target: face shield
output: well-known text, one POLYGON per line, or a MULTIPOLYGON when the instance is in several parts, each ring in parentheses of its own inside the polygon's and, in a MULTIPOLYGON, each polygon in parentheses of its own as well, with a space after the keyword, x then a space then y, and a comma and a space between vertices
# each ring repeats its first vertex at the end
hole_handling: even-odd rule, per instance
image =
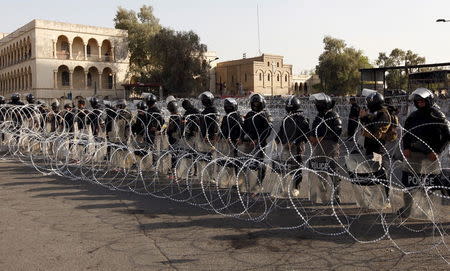
POLYGON ((409 96, 409 100, 412 101, 417 109, 430 108, 433 104, 434 95, 433 94, 429 89, 423 88, 418 88, 409 96))
POLYGON ((369 89, 363 89, 361 95, 361 96, 366 97, 367 97, 371 94, 373 93, 377 93, 377 91, 369 89))
POLYGON ((414 99, 416 95, 424 99, 432 98, 433 95, 431 91, 425 88, 419 88, 410 94, 409 99, 410 101, 414 101, 414 99))

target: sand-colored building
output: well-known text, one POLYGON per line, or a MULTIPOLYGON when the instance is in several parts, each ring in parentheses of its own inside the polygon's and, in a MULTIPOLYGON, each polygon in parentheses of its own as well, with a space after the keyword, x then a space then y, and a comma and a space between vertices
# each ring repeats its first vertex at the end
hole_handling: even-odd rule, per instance
POLYGON ((33 93, 37 98, 42 99, 60 98, 71 93, 73 97, 80 96, 87 97, 95 95, 114 97, 122 97, 124 92, 122 85, 125 81, 129 65, 129 57, 127 39, 128 35, 127 31, 107 28, 40 20, 34 20, 9 34, 0 36, 0 93, 7 97, 12 93, 33 93))
POLYGON ((217 63, 215 81, 216 79, 216 93, 219 95, 245 95, 251 93, 259 93, 265 95, 283 95, 290 94, 291 90, 292 72, 292 65, 284 64, 283 57, 278 55, 263 54, 261 56, 217 63))
POLYGON ((296 74, 298 75, 293 75, 292 80, 292 93, 298 95, 303 95, 315 93, 319 92, 319 90, 315 88, 319 83, 320 85, 320 79, 318 75, 312 74, 313 75, 307 74, 296 74))

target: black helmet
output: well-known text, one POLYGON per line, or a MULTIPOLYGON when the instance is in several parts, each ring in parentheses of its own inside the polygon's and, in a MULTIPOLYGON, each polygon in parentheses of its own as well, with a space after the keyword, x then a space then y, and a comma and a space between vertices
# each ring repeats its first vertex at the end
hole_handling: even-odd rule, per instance
POLYGON ((70 109, 68 108, 72 109, 73 108, 73 104, 71 103, 67 103, 64 105, 64 109, 70 109))
POLYGON ((301 103, 299 99, 295 96, 291 96, 286 102, 285 108, 288 113, 295 112, 299 110, 301 105, 301 103))
POLYGON ((20 100, 20 94, 16 93, 15 93, 11 95, 11 101, 14 102, 19 102, 20 100))
POLYGON ((224 109, 227 115, 228 114, 237 111, 238 107, 238 105, 236 100, 232 98, 226 98, 224 101, 224 109))
POLYGON ((418 88, 410 95, 409 99, 413 101, 415 106, 419 109, 418 105, 418 101, 420 100, 424 100, 426 105, 425 104, 425 108, 431 108, 434 104, 434 95, 429 89, 423 88, 418 88))
POLYGON ((103 103, 106 109, 113 109, 113 103, 110 101, 106 100, 106 102, 104 99, 103 103))
POLYGON ((200 99, 203 105, 203 106, 208 107, 213 105, 214 100, 214 96, 211 92, 207 91, 206 91, 202 93, 201 93, 198 98, 200 99))
POLYGON ((185 99, 184 101, 183 99, 182 106, 185 110, 189 110, 189 109, 193 108, 193 106, 191 102, 189 100, 185 99))
POLYGON ((126 109, 127 103, 125 99, 120 99, 122 100, 117 101, 116 106, 118 109, 126 109))
POLYGON ((178 105, 176 101, 174 100, 172 101, 171 101, 167 104, 167 108, 170 113, 174 114, 178 113, 178 105))
POLYGON ((30 93, 31 94, 27 94, 26 96, 26 100, 29 104, 33 104, 35 101, 34 95, 30 93))
POLYGON ((4 96, 0 96, 0 105, 3 104, 7 103, 6 102, 6 100, 4 96))
POLYGON ((250 104, 252 111, 259 112, 265 109, 266 103, 265 98, 260 94, 252 94, 250 97, 250 104))
POLYGON ((310 100, 314 101, 316 108, 319 113, 323 113, 333 108, 334 107, 334 103, 331 98, 331 97, 327 95, 324 93, 318 93, 310 96, 310 100))
POLYGON ((99 102, 98 98, 94 97, 92 97, 89 102, 90 102, 91 107, 93 108, 97 108, 99 104, 99 102))
POLYGON ((58 110, 59 108, 59 102, 56 101, 52 103, 51 106, 52 110, 58 110))
POLYGON ((145 99, 146 102, 148 107, 152 107, 157 101, 157 97, 153 94, 149 94, 145 99))
POLYGON ((148 108, 147 103, 143 101, 141 101, 136 105, 138 106, 136 106, 138 110, 146 111, 148 108))
POLYGON ((370 93, 366 98, 367 106, 370 112, 374 112, 381 109, 384 104, 384 96, 381 94, 377 92, 372 92, 374 93, 370 93))

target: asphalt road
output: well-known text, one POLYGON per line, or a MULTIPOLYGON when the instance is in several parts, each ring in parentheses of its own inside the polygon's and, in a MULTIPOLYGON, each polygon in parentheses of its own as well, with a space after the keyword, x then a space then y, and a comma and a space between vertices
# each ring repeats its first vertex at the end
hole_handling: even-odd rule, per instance
MULTIPOLYGON (((337 236, 331 234, 341 230, 335 219, 322 215, 322 222, 317 224, 318 229, 327 234, 319 234, 307 229, 276 230, 270 227, 269 223, 292 219, 292 213, 287 217, 281 210, 264 223, 246 222, 205 211, 197 207, 168 200, 136 195, 131 193, 112 191, 90 183, 74 181, 55 176, 43 176, 30 167, 12 161, 0 163, 0 270, 226 270, 381 270, 390 269, 427 270, 448 270, 450 266, 440 257, 439 253, 450 260, 450 250, 442 246, 427 252, 406 255, 396 248, 391 240, 384 238, 380 241, 365 243, 357 242, 346 234, 337 236)), ((442 241, 442 236, 432 231, 429 222, 411 225, 412 230, 420 228, 421 232, 408 231, 401 227, 392 231, 392 237, 400 247, 417 250, 426 248, 431 244, 442 241)), ((362 240, 375 240, 382 230, 376 224, 376 218, 362 215, 350 230, 362 240)), ((448 231, 449 224, 444 224, 441 228, 448 231)), ((445 242, 450 243, 450 238, 444 237, 445 242)))

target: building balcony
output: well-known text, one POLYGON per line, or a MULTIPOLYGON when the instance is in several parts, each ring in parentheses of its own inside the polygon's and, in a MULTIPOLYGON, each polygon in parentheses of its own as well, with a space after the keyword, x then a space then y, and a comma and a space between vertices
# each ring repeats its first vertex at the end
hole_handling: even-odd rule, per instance
POLYGON ((67 52, 62 51, 58 51, 57 53, 56 51, 56 58, 59 59, 70 59, 70 54, 67 52))

